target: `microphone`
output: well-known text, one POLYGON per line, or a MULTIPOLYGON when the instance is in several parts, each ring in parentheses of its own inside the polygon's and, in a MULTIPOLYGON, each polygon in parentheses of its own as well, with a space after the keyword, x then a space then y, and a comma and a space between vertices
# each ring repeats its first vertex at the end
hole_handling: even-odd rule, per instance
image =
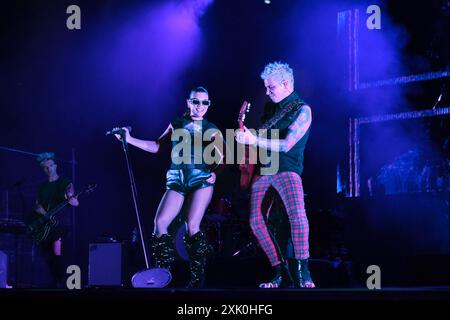
MULTIPOLYGON (((121 128, 115 128, 109 131, 107 131, 105 135, 122 134, 126 133, 125 132, 125 130, 121 128)), ((127 127, 123 127, 125 128, 130 132, 132 131, 132 127, 130 126, 125 126, 127 127)))

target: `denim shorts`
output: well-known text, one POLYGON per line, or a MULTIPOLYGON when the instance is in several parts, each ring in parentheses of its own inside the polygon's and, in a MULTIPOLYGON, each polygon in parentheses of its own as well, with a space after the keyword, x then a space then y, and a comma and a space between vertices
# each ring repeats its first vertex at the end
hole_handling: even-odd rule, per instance
POLYGON ((196 190, 210 186, 214 186, 214 184, 206 181, 212 175, 210 171, 205 169, 169 169, 166 175, 166 189, 175 191, 185 196, 196 190))

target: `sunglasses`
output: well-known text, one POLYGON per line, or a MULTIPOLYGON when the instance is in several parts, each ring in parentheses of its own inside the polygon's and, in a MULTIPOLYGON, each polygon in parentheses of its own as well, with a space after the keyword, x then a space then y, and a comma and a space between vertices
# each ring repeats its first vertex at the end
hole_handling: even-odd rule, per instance
POLYGON ((209 106, 211 105, 211 101, 209 100, 201 100, 200 102, 200 100, 196 98, 191 98, 193 99, 189 99, 189 100, 192 104, 197 105, 202 104, 204 106, 209 106))

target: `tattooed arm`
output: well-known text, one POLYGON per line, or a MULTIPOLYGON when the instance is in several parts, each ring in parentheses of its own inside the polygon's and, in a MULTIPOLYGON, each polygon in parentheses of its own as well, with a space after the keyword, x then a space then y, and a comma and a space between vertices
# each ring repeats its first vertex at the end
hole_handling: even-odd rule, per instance
POLYGON ((258 146, 272 151, 283 152, 287 152, 305 135, 311 124, 312 119, 311 110, 309 106, 305 105, 296 120, 288 127, 288 131, 286 137, 283 139, 266 139, 261 137, 257 137, 256 142, 258 146))

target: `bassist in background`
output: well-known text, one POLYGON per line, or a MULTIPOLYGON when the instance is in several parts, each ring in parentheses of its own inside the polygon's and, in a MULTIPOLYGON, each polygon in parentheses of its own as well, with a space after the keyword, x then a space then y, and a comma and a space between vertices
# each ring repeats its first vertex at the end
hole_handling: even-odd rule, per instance
POLYGON ((261 75, 266 89, 266 93, 274 104, 272 110, 265 109, 265 121, 261 128, 269 134, 277 132, 270 129, 278 129, 279 136, 255 136, 246 128, 237 132, 236 137, 237 142, 279 153, 279 169, 274 173, 264 175, 263 171, 256 172, 257 176, 253 179, 251 187, 251 202, 250 225, 254 234, 274 269, 275 277, 268 282, 260 284, 260 288, 277 288, 286 284, 290 277, 287 267, 277 251, 276 246, 268 231, 267 220, 268 211, 263 210, 263 200, 267 200, 269 189, 274 190, 278 193, 284 205, 290 222, 291 234, 297 265, 296 272, 291 275, 295 287, 306 288, 311 288, 315 287, 308 268, 309 248, 309 226, 305 211, 303 190, 301 176, 303 169, 303 156, 311 125, 311 109, 298 95, 294 88, 294 78, 292 69, 285 63, 276 62, 267 64, 261 75))
MULTIPOLYGON (((70 205, 75 207, 79 205, 79 200, 74 196, 74 191, 73 184, 67 179, 59 176, 57 172, 57 165, 54 160, 54 154, 49 152, 39 154, 37 160, 47 176, 48 180, 38 187, 35 212, 39 214, 45 214, 67 199, 70 205)), ((62 239, 65 233, 64 228, 56 226, 51 232, 47 240, 41 244, 42 251, 52 277, 54 287, 61 287, 64 273, 62 262, 62 239)))

